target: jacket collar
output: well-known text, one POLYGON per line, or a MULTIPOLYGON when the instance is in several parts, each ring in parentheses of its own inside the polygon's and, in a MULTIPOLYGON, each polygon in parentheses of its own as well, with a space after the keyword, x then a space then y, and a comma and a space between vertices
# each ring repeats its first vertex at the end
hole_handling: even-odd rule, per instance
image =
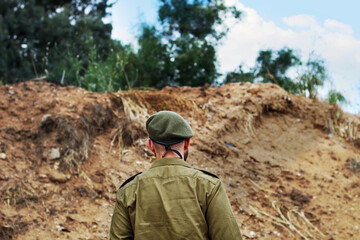
POLYGON ((161 158, 163 159, 158 159, 154 161, 154 162, 150 168, 150 169, 153 168, 161 166, 176 165, 182 165, 180 166, 190 167, 190 165, 186 162, 183 160, 179 158, 161 158))

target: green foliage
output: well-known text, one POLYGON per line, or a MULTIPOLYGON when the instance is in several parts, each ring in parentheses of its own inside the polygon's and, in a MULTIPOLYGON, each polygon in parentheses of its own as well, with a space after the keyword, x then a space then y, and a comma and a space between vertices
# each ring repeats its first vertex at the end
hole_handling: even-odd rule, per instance
POLYGON ((96 46, 91 40, 84 42, 84 47, 87 47, 90 51, 82 57, 86 60, 86 65, 84 65, 83 60, 78 56, 73 56, 71 52, 67 52, 59 63, 56 69, 50 73, 49 78, 56 79, 62 79, 62 83, 67 85, 70 84, 79 86, 91 91, 103 92, 116 91, 123 89, 130 89, 135 85, 137 74, 137 58, 130 46, 122 46, 120 42, 114 41, 109 41, 110 51, 105 59, 102 58, 98 48, 96 46))
POLYGON ((318 58, 313 58, 311 55, 305 65, 305 68, 301 74, 299 75, 297 84, 297 89, 300 94, 306 96, 310 98, 315 98, 317 93, 317 89, 319 86, 323 86, 324 82, 326 79, 326 73, 325 69, 324 62, 323 60, 318 58))
POLYGON ((298 57, 295 55, 293 50, 288 48, 284 48, 276 52, 272 50, 261 50, 256 60, 255 67, 248 72, 244 72, 241 65, 239 66, 239 70, 231 72, 227 74, 225 79, 225 83, 232 82, 250 82, 259 81, 265 83, 274 83, 280 86, 289 92, 294 93, 298 93, 298 85, 289 77, 287 75, 288 70, 294 67, 298 66, 302 64, 298 57))
POLYGON ((253 83, 255 79, 255 75, 254 70, 250 70, 249 72, 244 72, 241 65, 240 64, 238 71, 235 71, 227 73, 224 83, 242 82, 248 82, 253 83))
POLYGON ((317 88, 323 85, 326 80, 326 71, 323 60, 312 54, 304 65, 300 60, 299 57, 295 55, 294 50, 288 48, 284 48, 274 53, 273 50, 261 50, 256 60, 255 67, 248 72, 243 72, 241 64, 238 71, 229 72, 226 76, 224 83, 235 82, 250 82, 259 81, 265 83, 274 83, 280 86, 292 94, 299 94, 311 98, 315 98, 317 93, 317 88), (301 70, 298 72, 296 77, 292 79, 287 75, 290 70, 293 70, 297 68, 301 70))
POLYGON ((159 18, 165 29, 165 33, 170 36, 173 36, 176 31, 182 36, 188 36, 195 39, 204 40, 207 36, 211 36, 218 40, 224 36, 228 30, 220 31, 216 31, 215 27, 222 24, 224 19, 221 16, 227 13, 231 13, 236 18, 240 19, 241 12, 234 7, 226 7, 223 0, 195 0, 191 1, 185 0, 161 0, 162 4, 159 9, 159 18))
POLYGON ((295 91, 296 93, 296 88, 295 84, 286 74, 289 69, 293 67, 302 64, 298 57, 294 54, 293 50, 288 48, 283 48, 274 54, 272 50, 260 51, 258 56, 256 60, 256 68, 255 66, 256 71, 255 76, 261 78, 261 81, 265 83, 275 83, 282 87, 286 90, 290 92, 295 91))
POLYGON ((56 70, 66 54, 71 53, 70 63, 80 60, 85 68, 88 60, 84 57, 87 55, 88 50, 83 43, 91 37, 103 58, 107 56, 109 49, 108 42, 110 39, 112 27, 110 24, 104 24, 102 18, 106 16, 106 9, 111 5, 105 0, 94 1, 90 0, 69 0, 55 1, 33 0, 2 0, 0 3, 0 50, 2 54, 0 61, 0 73, 6 83, 10 83, 44 75, 56 70))
POLYGON ((180 37, 168 44, 164 44, 162 35, 153 27, 144 25, 142 34, 139 38, 139 49, 137 54, 139 66, 139 79, 135 86, 141 86, 162 88, 167 85, 181 86, 185 85, 190 86, 201 86, 207 83, 212 84, 218 75, 216 69, 216 53, 214 47, 206 41, 201 41, 186 37, 180 37))
POLYGON ((163 28, 163 40, 168 42, 169 46, 167 50, 170 57, 172 68, 167 71, 169 77, 166 84, 175 85, 201 86, 207 83, 213 83, 219 75, 216 68, 216 54, 215 47, 218 41, 227 33, 228 29, 222 25, 222 31, 216 30, 216 26, 223 24, 224 16, 230 14, 239 20, 241 13, 234 7, 226 7, 223 0, 161 0, 161 5, 159 9, 159 18, 163 28))
POLYGON ((216 53, 214 47, 210 44, 205 41, 205 42, 198 41, 193 39, 179 38, 175 42, 176 47, 174 53, 175 56, 174 63, 176 70, 175 74, 174 79, 175 84, 179 85, 196 86, 202 86, 207 83, 211 85, 219 75, 217 72, 215 63, 216 61, 216 53))
POLYGON ((335 90, 330 90, 328 94, 328 99, 329 103, 333 104, 338 103, 346 103, 346 100, 344 96, 339 92, 335 90))
POLYGON ((139 70, 139 77, 137 82, 135 86, 140 86, 161 88, 169 84, 174 79, 175 69, 173 61, 171 61, 171 53, 169 48, 167 44, 162 43, 162 37, 156 29, 157 28, 151 26, 143 25, 142 33, 138 40, 139 45, 139 49, 137 55, 139 70))
POLYGON ((82 84, 87 87, 88 90, 91 91, 103 92, 114 91, 116 82, 114 80, 118 78, 121 71, 116 71, 120 69, 120 65, 121 63, 120 58, 116 58, 116 56, 109 55, 105 61, 102 61, 97 53, 95 46, 90 48, 90 53, 88 66, 84 75, 83 78, 82 84))
MULTIPOLYGON (((230 15, 240 20, 241 13, 234 7, 227 7, 222 0, 160 0, 161 4, 158 12, 161 25, 161 29, 143 24, 138 40, 139 46, 137 53, 128 45, 123 46, 120 42, 110 39, 112 26, 103 22, 107 8, 111 6, 107 0, 66 0, 56 1, 34 0, 1 0, 0 5, 0 51, 3 55, 0 59, 0 84, 26 80, 30 78, 46 76, 48 80, 68 85, 75 85, 93 91, 107 92, 136 87, 152 87, 161 88, 167 85, 176 86, 180 85, 197 86, 214 83, 219 76, 216 64, 216 47, 219 40, 226 35, 228 29, 224 24, 225 17, 230 15)), ((268 50, 260 51, 254 68, 247 72, 243 71, 242 66, 226 75, 224 83, 237 82, 254 82, 275 83, 291 93, 303 95, 312 98, 316 97, 318 87, 323 85, 326 80, 326 71, 323 60, 311 56, 304 65, 292 49, 284 48, 278 51, 268 50), (301 69, 293 80, 289 76, 289 71, 296 68, 301 69)), ((329 102, 344 102, 345 98, 338 92, 332 90, 329 94, 329 102)))
POLYGON ((107 15, 106 10, 112 5, 106 0, 66 0, 56 1, 34 0, 2 0, 0 4, 0 50, 2 54, 0 61, 0 75, 5 83, 11 83, 37 77, 45 76, 48 80, 83 87, 92 91, 114 91, 143 86, 161 88, 167 85, 179 85, 200 86, 206 83, 213 83, 219 75, 216 68, 216 55, 215 48, 217 41, 227 33, 228 29, 224 27, 222 31, 215 30, 217 26, 223 24, 225 15, 232 15, 239 19, 241 13, 233 7, 226 7, 223 0, 160 0, 159 17, 162 27, 161 31, 153 27, 144 25, 139 40, 139 49, 136 53, 128 46, 124 46, 110 38, 112 28, 110 24, 106 24, 101 20, 107 15))

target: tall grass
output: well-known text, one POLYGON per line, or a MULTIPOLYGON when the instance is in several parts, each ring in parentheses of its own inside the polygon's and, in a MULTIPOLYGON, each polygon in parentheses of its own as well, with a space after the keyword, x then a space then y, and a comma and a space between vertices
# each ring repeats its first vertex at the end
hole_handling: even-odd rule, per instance
POLYGON ((54 68, 50 70, 46 77, 49 81, 55 81, 65 85, 72 85, 87 89, 88 91, 103 92, 117 91, 125 89, 129 89, 133 87, 137 79, 137 68, 135 56, 130 46, 122 46, 119 42, 113 41, 109 43, 113 46, 108 54, 104 55, 91 39, 83 43, 88 50, 87 54, 82 56, 76 55, 70 50, 62 54, 62 59, 54 68))

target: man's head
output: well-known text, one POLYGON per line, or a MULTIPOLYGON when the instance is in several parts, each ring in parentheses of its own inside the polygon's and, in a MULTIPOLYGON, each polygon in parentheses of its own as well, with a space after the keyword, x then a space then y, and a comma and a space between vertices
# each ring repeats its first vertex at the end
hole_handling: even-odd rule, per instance
POLYGON ((192 129, 188 123, 178 114, 174 112, 170 111, 160 111, 149 118, 146 122, 146 128, 149 134, 149 138, 148 143, 150 149, 155 153, 157 158, 161 158, 165 156, 165 155, 170 156, 176 154, 181 158, 188 149, 190 141, 190 139, 193 135, 192 129))

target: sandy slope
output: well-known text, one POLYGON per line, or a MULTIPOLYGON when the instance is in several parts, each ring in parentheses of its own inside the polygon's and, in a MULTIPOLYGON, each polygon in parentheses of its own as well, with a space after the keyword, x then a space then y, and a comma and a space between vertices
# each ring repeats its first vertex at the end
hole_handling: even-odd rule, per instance
POLYGON ((269 84, 231 84, 216 88, 166 88, 161 91, 148 90, 102 94, 88 92, 78 88, 56 86, 39 80, 19 84, 0 86, 0 239, 107 239, 115 193, 120 184, 135 173, 147 170, 153 160, 151 153, 146 149, 144 123, 149 114, 166 109, 177 111, 189 121, 195 133, 190 150, 189 163, 195 167, 205 169, 218 175, 226 186, 237 220, 245 239, 360 239, 360 152, 359 117, 344 114, 335 106, 288 94, 277 86, 269 84))

